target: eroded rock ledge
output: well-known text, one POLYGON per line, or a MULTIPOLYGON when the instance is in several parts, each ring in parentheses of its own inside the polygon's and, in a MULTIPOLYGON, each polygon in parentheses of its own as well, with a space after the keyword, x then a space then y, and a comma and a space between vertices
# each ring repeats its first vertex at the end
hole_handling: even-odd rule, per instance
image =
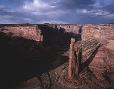
MULTIPOLYGON (((31 89, 34 87, 40 89, 46 89, 47 87, 53 89, 97 89, 95 88, 102 89, 108 89, 113 88, 114 82, 114 63, 113 58, 114 58, 113 54, 114 54, 113 46, 114 42, 113 43, 114 38, 113 34, 114 32, 113 25, 92 25, 91 24, 87 25, 48 25, 4 25, 0 27, 0 55, 2 59, 0 61, 0 66, 1 70, 3 70, 1 74, 1 78, 4 85, 3 84, 4 88, 8 86, 4 86, 9 84, 8 89, 13 88, 15 84, 16 88, 14 89, 31 89), (89 50, 94 47, 93 42, 89 42, 90 39, 95 39, 101 43, 103 45, 98 48, 98 49, 96 53, 88 65, 83 65, 84 68, 80 68, 78 84, 77 81, 69 83, 69 82, 65 80, 67 78, 68 66, 68 62, 65 62, 68 60, 68 56, 70 43, 70 39, 71 37, 75 38, 77 43, 85 42, 84 46, 89 50)), ((82 61, 81 59, 82 63, 86 61, 86 57, 82 55, 83 60, 82 61)), ((81 54, 84 54, 85 50, 84 52, 81 54)))

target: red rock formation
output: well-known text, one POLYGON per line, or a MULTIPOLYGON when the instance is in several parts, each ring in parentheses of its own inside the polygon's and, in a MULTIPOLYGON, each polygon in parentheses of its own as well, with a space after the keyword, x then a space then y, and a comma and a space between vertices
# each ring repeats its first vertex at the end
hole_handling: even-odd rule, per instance
POLYGON ((52 24, 53 25, 48 25, 51 27, 61 29, 59 28, 63 28, 65 31, 66 32, 78 34, 79 32, 80 26, 82 25, 74 25, 64 24, 58 25, 60 24, 56 25, 52 24))
POLYGON ((71 38, 71 41, 69 53, 69 60, 68 73, 68 78, 71 82, 74 78, 75 74, 76 63, 75 50, 74 48, 75 44, 75 39, 71 38))
POLYGON ((75 39, 71 38, 71 42, 69 52, 69 59, 68 72, 68 79, 71 81, 76 80, 74 79, 79 78, 79 63, 78 54, 79 56, 78 48, 76 44, 75 39))
POLYGON ((35 25, 31 26, 5 26, 4 28, 0 29, 1 32, 12 34, 12 36, 16 36, 23 37, 27 39, 30 39, 35 41, 42 42, 43 40, 43 36, 41 34, 41 30, 36 27, 38 26, 33 26, 35 25))
POLYGON ((93 38, 97 39, 103 43, 107 43, 105 42, 112 39, 114 39, 114 34, 113 36, 114 32, 114 25, 87 25, 83 26, 82 36, 82 40, 87 40, 93 38))

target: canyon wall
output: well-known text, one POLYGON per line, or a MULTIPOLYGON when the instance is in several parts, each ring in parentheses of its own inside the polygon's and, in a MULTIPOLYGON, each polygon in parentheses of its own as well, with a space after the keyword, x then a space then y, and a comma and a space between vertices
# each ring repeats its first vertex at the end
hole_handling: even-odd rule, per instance
MULTIPOLYGON (((79 34, 81 35, 82 40, 88 40, 93 38, 97 39, 102 42, 102 43, 107 42, 110 40, 114 40, 114 25, 112 24, 104 24, 106 25, 102 24, 98 25, 87 24, 83 25, 77 24, 48 24, 48 26, 58 30, 62 30, 67 33, 73 33, 74 35, 79 34)), ((0 29, 4 29, 4 32, 12 32, 16 35, 18 36, 21 35, 21 36, 26 38, 28 39, 32 39, 38 41, 39 41, 43 40, 43 36, 41 34, 41 29, 38 28, 39 25, 9 25, 11 26, 6 25, 0 28, 0 29)))
POLYGON ((112 24, 101 24, 97 25, 89 24, 82 25, 78 24, 77 25, 75 24, 71 25, 73 24, 56 24, 58 25, 50 24, 52 25, 48 25, 54 28, 61 29, 61 28, 64 29, 65 32, 76 34, 80 34, 83 41, 95 38, 96 39, 100 41, 101 43, 105 43, 109 41, 110 40, 114 40, 114 34, 113 36, 114 32, 114 25, 112 24))
POLYGON ((39 41, 37 42, 42 41, 43 41, 43 36, 41 34, 41 30, 37 28, 39 27, 36 25, 6 25, 1 27, 0 26, 0 31, 5 32, 3 33, 8 33, 13 36, 17 36, 27 38, 25 39, 30 39, 35 41, 39 41))
POLYGON ((58 25, 54 24, 50 24, 49 26, 53 28, 62 29, 65 31, 65 32, 78 34, 81 26, 80 24, 75 25, 77 24, 56 24, 58 25))
MULTIPOLYGON (((1 58, 4 57, 3 61, 5 64, 5 66, 3 65, 1 68, 5 67, 6 69, 7 70, 12 70, 15 66, 15 60, 19 62, 19 67, 16 72, 18 73, 19 73, 23 72, 20 69, 20 65, 22 66, 21 69, 25 69, 23 71, 25 72, 28 69, 27 73, 31 70, 32 73, 34 68, 35 70, 36 68, 35 72, 42 70, 43 70, 44 66, 45 65, 46 69, 45 70, 47 69, 49 65, 48 63, 52 61, 51 66, 55 68, 55 64, 57 68, 59 64, 56 65, 56 63, 52 65, 55 61, 53 60, 57 60, 66 59, 60 56, 60 55, 68 49, 65 48, 69 47, 69 40, 70 42, 69 37, 71 38, 74 35, 80 35, 82 41, 87 41, 87 44, 84 44, 84 46, 87 45, 87 50, 91 49, 90 47, 94 48, 93 47, 94 45, 92 46, 93 42, 89 42, 89 39, 93 39, 94 38, 98 40, 102 43, 107 43, 99 48, 96 52, 95 56, 89 60, 88 65, 87 65, 92 72, 98 80, 105 80, 104 77, 105 79, 104 75, 109 78, 109 79, 113 86, 114 83, 112 83, 114 80, 114 71, 114 60, 113 62, 114 54, 114 46, 113 48, 114 42, 114 25, 109 24, 107 25, 102 25, 104 24, 98 25, 87 24, 85 25, 79 25, 59 24, 50 24, 47 26, 48 25, 44 26, 44 25, 40 27, 39 25, 8 25, 0 26, 0 33, 1 38, 0 40, 1 58), (39 46, 35 44, 34 45, 34 41, 43 41, 43 35, 44 37, 45 48, 41 46, 42 44, 39 46), (10 58, 9 66, 11 62, 12 63, 13 63, 12 67, 11 67, 8 69, 6 68, 7 62, 9 59, 10 58), (31 60, 38 60, 36 64, 31 64, 32 63, 31 60), (30 64, 28 64, 27 63, 25 67, 26 60, 30 60, 30 64), (22 37, 22 38, 15 39, 15 36, 22 37), (9 36, 14 37, 14 39, 10 39, 9 36), (67 36, 71 33, 73 35, 67 36), (110 75, 106 75, 107 72, 110 75), (40 63, 42 65, 39 67, 40 63), (68 33, 69 34, 64 34, 64 33, 68 33), (4 59, 7 59, 5 62, 4 59), (33 42, 30 40, 34 40, 33 42), (44 64, 44 62, 45 61, 46 64, 44 64), (5 57, 8 57, 8 59, 6 58, 5 57), (68 39, 66 39, 67 37, 68 37, 68 39), (23 61, 24 59, 25 61, 25 62, 23 61), (5 33, 7 34, 2 34, 5 33), (63 47, 66 46, 68 47, 63 47), (41 60, 40 62, 38 61, 41 60), (7 51, 6 49, 7 47, 7 51), (4 51, 5 49, 5 53, 4 51), (113 53, 112 51, 113 49, 113 53), (26 68, 27 65, 27 69, 26 68)), ((1 74, 5 75, 3 74, 8 74, 9 76, 8 72, 4 72, 1 74)), ((8 79, 7 75, 6 76, 7 80, 8 79)), ((78 37, 80 36, 75 36, 78 37)), ((3 64, 2 62, 1 65, 3 64)), ((15 73, 15 70, 12 71, 14 71, 15 73)), ((102 83, 101 84, 104 86, 102 83)))
POLYGON ((114 51, 114 25, 112 24, 104 24, 94 25, 90 24, 86 24, 84 25, 57 25, 57 27, 59 27, 64 28, 65 32, 75 33, 73 34, 77 35, 75 34, 80 34, 81 36, 81 38, 82 42, 86 41, 90 44, 88 44, 88 50, 89 50, 93 49, 91 47, 91 43, 89 43, 90 38, 91 39, 96 39, 102 44, 96 52, 96 53, 92 59, 91 57, 91 61, 89 65, 88 65, 93 74, 95 75, 97 79, 101 81, 105 80, 105 77, 103 76, 108 76, 110 81, 113 82, 114 78, 113 74, 114 74, 113 72, 114 68, 114 63, 113 59, 114 51), (111 75, 108 75, 109 74, 111 75))
POLYGON ((109 40, 113 40, 114 38, 114 34, 113 36, 114 32, 114 25, 110 24, 102 25, 95 25, 87 24, 89 25, 84 25, 82 29, 83 33, 82 31, 82 40, 87 40, 93 38, 95 38, 102 42, 105 42, 109 40))

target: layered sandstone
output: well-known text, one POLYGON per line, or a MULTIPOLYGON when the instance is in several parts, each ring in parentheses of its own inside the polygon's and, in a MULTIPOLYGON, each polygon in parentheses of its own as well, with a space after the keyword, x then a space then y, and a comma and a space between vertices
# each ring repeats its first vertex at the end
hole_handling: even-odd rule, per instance
POLYGON ((70 33, 79 34, 80 33, 79 29, 80 30, 81 25, 76 24, 78 25, 72 24, 56 24, 58 25, 54 24, 50 24, 49 26, 53 28, 57 28, 58 30, 61 29, 62 29, 66 32, 70 33))
POLYGON ((108 24, 110 25, 93 25, 89 24, 91 25, 84 25, 83 28, 82 36, 82 40, 87 40, 93 38, 97 39, 103 42, 106 41, 113 39, 114 39, 114 34, 113 36, 114 32, 114 25, 108 24))
MULTIPOLYGON (((114 86, 114 60, 113 62, 114 54, 114 46, 113 48, 114 42, 114 25, 94 25, 90 24, 84 25, 70 25, 66 24, 60 25, 49 24, 49 28, 47 28, 48 26, 41 27, 39 30, 38 25, 12 25, 8 26, 6 25, 0 28, 0 33, 4 33, 2 34, 1 35, 1 45, 0 49, 5 50, 6 47, 9 50, 7 54, 2 52, 1 50, 1 54, 8 55, 9 55, 9 59, 10 57, 14 57, 13 63, 15 59, 19 60, 25 58, 28 62, 28 59, 33 59, 37 60, 38 58, 40 61, 41 57, 43 59, 41 63, 39 61, 34 63, 27 64, 28 72, 31 68, 31 72, 34 68, 38 71, 37 72, 42 70, 44 69, 44 65, 50 65, 46 63, 52 62, 50 60, 56 61, 51 63, 51 69, 52 69, 50 74, 46 73, 46 77, 43 77, 42 81, 45 83, 45 78, 48 78, 49 78, 47 83, 49 82, 49 84, 44 84, 45 85, 51 85, 52 81, 55 87, 54 89, 76 89, 74 88, 81 89, 104 89, 112 87, 113 84, 114 86), (75 35, 81 35, 82 39, 81 38, 79 42, 76 42, 80 44, 77 47, 81 45, 82 48, 80 48, 81 52, 80 51, 81 55, 78 55, 79 59, 80 59, 81 63, 78 70, 79 70, 79 75, 78 73, 79 79, 79 83, 75 83, 72 88, 72 84, 68 83, 68 81, 64 81, 68 73, 68 65, 67 63, 62 65, 57 63, 61 62, 57 60, 62 60, 62 62, 64 58, 62 57, 61 56, 63 52, 67 51, 61 47, 64 46, 70 46, 69 42, 69 37, 74 37, 74 36, 78 37, 75 35), (43 41, 43 37, 44 35, 45 41, 45 47, 41 47, 41 49, 37 44, 36 46, 36 41, 43 41), (66 39, 67 42, 63 42, 65 37, 68 37, 68 40, 66 39), (9 37, 13 38, 17 37, 17 39, 9 39, 9 37), (21 55, 18 59, 16 58, 20 53, 21 55), (36 66, 32 69, 33 66, 30 66, 31 64, 36 66), (88 58, 88 54, 92 54, 89 57, 91 58, 88 58), (65 85, 63 87, 59 86, 61 85, 65 85), (100 43, 100 47, 97 49, 99 45, 100 43), (10 53, 10 51, 12 56, 8 54, 10 53), (59 30, 63 30, 61 31, 59 33, 59 30), (39 68, 39 65, 43 65, 41 66, 39 68), (5 34, 4 38, 3 34, 5 34), (31 40, 33 40, 33 44, 32 42, 31 40), (13 56, 14 54, 17 56, 13 56), (70 35, 70 36, 67 35, 71 34, 70 35), (45 50, 49 49, 48 50, 48 51, 45 50), (35 45, 34 43, 35 40, 35 45), (42 33, 43 30, 43 34, 42 33)), ((26 81, 25 83, 29 84, 33 84, 34 86, 34 81, 38 82, 36 76, 35 78, 26 81), (33 83, 29 82, 33 80, 33 83)), ((26 66, 24 66, 26 62, 20 61, 20 66, 22 63, 24 67, 21 67, 22 69, 26 66)), ((76 53, 75 52, 71 52, 71 54, 69 55, 75 56, 77 56, 72 53, 76 53)), ((72 51, 75 49, 73 46, 72 51)), ((65 58, 66 61, 69 58, 65 58)), ((71 67, 74 64, 70 64, 71 67)), ((35 87, 31 85, 30 85, 30 87, 35 87)), ((14 66, 12 67, 15 67, 15 63, 14 66)), ((7 73, 8 72, 4 73, 7 74, 7 73)), ((41 84, 37 85, 40 86, 40 85, 41 84)))
POLYGON ((30 40, 39 41, 37 42, 42 41, 43 41, 43 35, 41 35, 41 31, 42 30, 38 29, 37 25, 26 25, 28 26, 24 25, 26 26, 22 25, 13 25, 9 26, 8 25, 4 26, 0 28, 0 32, 3 32, 9 34, 13 36, 23 37, 27 39, 32 39, 30 40))

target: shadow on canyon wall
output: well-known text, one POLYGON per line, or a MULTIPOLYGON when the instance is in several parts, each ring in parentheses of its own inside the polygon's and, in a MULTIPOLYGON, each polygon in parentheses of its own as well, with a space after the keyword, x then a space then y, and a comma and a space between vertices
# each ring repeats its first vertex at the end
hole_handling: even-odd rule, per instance
MULTIPOLYGON (((91 55, 84 63, 80 63, 81 64, 81 70, 80 70, 80 73, 84 68, 88 67, 90 63, 92 62, 93 59, 95 56, 97 54, 98 50, 101 45, 99 45, 91 55)), ((80 56, 81 57, 81 56, 80 56)), ((82 59, 82 58, 81 59, 82 59)))
POLYGON ((2 84, 1 84, 4 88, 5 89, 12 89, 16 87, 21 81, 29 79, 36 75, 41 75, 39 74, 45 73, 59 66, 65 62, 67 61, 67 57, 60 55, 69 49, 70 39, 71 37, 75 37, 77 41, 81 39, 81 35, 80 34, 66 33, 65 34, 65 30, 63 28, 59 29, 55 28, 55 29, 46 25, 42 25, 38 27, 42 30, 42 33, 44 37, 44 42, 38 44, 37 42, 20 37, 12 37, 12 33, 8 34, 0 32, 0 68, 1 72, 0 73, 0 77, 2 84), (60 61, 55 64, 52 63, 55 61, 57 61, 55 60, 60 61))

